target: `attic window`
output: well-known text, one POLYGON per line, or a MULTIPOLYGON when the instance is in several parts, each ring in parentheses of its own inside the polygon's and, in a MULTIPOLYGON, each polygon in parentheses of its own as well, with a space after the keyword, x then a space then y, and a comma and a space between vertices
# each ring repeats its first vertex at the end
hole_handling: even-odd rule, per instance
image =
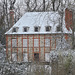
POLYGON ((37 32, 39 32, 40 28, 41 27, 34 27, 34 31, 37 32))
POLYGON ((46 26, 46 30, 47 32, 51 30, 51 26, 46 26))
POLYGON ((57 31, 61 31, 61 27, 59 26, 57 26, 57 31))
POLYGON ((27 28, 24 28, 24 32, 27 32, 27 28))
POLYGON ((29 28, 30 27, 24 27, 24 32, 27 32, 29 28))
POLYGON ((17 32, 15 27, 14 29, 13 27, 13 32, 17 32))

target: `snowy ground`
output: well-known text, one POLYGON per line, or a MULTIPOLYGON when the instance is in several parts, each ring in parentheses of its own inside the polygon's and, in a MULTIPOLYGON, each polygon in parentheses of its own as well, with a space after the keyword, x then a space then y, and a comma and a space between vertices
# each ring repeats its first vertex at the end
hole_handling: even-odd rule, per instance
MULTIPOLYGON (((15 63, 9 62, 6 60, 6 51, 3 47, 0 51, 0 75, 37 75, 35 74, 39 75, 39 74, 43 75, 43 73, 46 75, 51 75, 51 69, 52 71, 51 65, 41 65, 34 63, 30 64, 26 63, 21 63, 13 62, 15 63)), ((50 53, 50 57, 49 55, 50 61, 49 59, 50 63, 53 61, 57 61, 55 60, 59 61, 59 59, 63 58, 64 62, 64 64, 67 60, 67 58, 71 59, 73 63, 74 61, 75 63, 75 50, 69 50, 71 49, 67 50, 61 50, 51 51, 50 53)))

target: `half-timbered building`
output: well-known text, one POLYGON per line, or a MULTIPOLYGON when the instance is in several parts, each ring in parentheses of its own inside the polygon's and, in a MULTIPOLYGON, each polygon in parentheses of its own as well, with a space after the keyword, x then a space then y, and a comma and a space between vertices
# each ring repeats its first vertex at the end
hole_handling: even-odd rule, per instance
POLYGON ((50 51, 55 50, 56 50, 58 46, 59 47, 60 44, 61 46, 61 38, 63 38, 65 42, 63 42, 62 45, 62 46, 64 49, 71 48, 72 44, 71 39, 71 35, 72 29, 71 31, 72 19, 72 13, 71 13, 68 9, 64 10, 64 15, 62 25, 61 24, 61 17, 58 12, 52 12, 54 11, 48 12, 28 12, 23 15, 23 17, 22 17, 18 20, 16 24, 15 24, 5 33, 6 37, 6 53, 8 60, 16 61, 20 61, 29 62, 37 60, 41 62, 48 61, 49 61, 49 55, 50 51), (64 43, 66 43, 69 46, 65 47, 64 43))

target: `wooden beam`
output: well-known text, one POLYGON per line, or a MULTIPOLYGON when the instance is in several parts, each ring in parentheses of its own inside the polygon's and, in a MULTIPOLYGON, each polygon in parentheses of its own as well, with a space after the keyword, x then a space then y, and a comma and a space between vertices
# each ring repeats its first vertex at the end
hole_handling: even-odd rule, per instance
POLYGON ((17 62, 18 60, 18 34, 17 36, 17 62))
POLYGON ((23 60, 23 34, 22 36, 22 62, 23 60))
POLYGON ((27 35, 27 48, 28 60, 29 62, 29 35, 27 35))
POLYGON ((8 35, 6 35, 6 54, 8 60, 8 35))
POLYGON ((12 60, 12 34, 11 36, 11 62, 12 60))

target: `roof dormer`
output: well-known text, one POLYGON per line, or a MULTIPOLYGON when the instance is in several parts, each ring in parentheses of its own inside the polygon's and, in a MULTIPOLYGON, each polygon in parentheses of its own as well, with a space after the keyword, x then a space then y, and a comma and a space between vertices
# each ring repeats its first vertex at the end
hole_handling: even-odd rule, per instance
POLYGON ((57 32, 61 31, 61 26, 59 24, 56 29, 57 32))
POLYGON ((51 26, 46 26, 45 28, 46 32, 49 32, 51 30, 51 26))
POLYGON ((12 30, 12 32, 17 32, 18 31, 18 27, 14 27, 12 30))
POLYGON ((39 32, 40 30, 40 26, 35 26, 34 28, 34 32, 39 32))
POLYGON ((29 28, 30 27, 23 27, 23 32, 28 32, 29 28))

